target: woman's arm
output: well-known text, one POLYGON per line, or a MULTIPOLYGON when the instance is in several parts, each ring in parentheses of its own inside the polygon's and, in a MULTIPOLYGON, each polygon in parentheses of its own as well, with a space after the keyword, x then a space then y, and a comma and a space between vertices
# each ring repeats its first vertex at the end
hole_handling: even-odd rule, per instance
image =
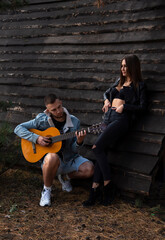
POLYGON ((111 104, 109 100, 107 99, 105 99, 104 104, 102 110, 102 111, 106 113, 108 110, 110 106, 111 108, 111 104))
POLYGON ((106 90, 106 92, 104 92, 103 97, 105 102, 106 99, 110 100, 110 97, 112 88, 118 86, 120 79, 119 77, 115 82, 116 83, 113 83, 111 87, 106 90))
POLYGON ((117 79, 115 82, 115 84, 114 82, 110 88, 106 90, 106 93, 105 91, 103 95, 104 101, 104 105, 102 109, 102 111, 106 113, 107 112, 109 107, 111 107, 111 99, 112 101, 111 97, 112 99, 111 94, 112 88, 118 86, 120 79, 117 79))
POLYGON ((104 92, 103 96, 104 102, 106 99, 110 99, 110 93, 112 88, 110 88, 105 91, 107 92, 104 92))

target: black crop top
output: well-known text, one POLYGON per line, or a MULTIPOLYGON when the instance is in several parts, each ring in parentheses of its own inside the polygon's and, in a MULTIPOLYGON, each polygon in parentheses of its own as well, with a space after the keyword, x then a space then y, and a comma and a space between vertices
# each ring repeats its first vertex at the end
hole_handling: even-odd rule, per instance
POLYGON ((117 90, 115 86, 112 90, 112 100, 116 98, 123 100, 125 100, 124 91, 124 89, 123 88, 119 90, 121 91, 119 91, 117 90))
POLYGON ((116 88, 117 87, 113 87, 112 90, 112 102, 114 98, 117 98, 125 101, 125 103, 130 104, 132 102, 136 95, 135 91, 133 87, 134 86, 123 86, 123 88, 121 88, 119 92, 116 88))
MULTIPOLYGON (((130 111, 134 112, 145 111, 147 107, 147 99, 146 90, 146 86, 144 82, 139 82, 139 85, 136 89, 133 84, 132 82, 130 86, 131 87, 123 86, 122 94, 124 94, 124 98, 125 102, 124 107, 124 111, 130 111)), ((113 89, 118 86, 119 82, 119 78, 109 89, 108 88, 104 94, 104 100, 108 99, 111 103, 111 105, 113 100, 112 95, 112 91, 115 91, 115 93, 117 89, 115 90, 113 89)))

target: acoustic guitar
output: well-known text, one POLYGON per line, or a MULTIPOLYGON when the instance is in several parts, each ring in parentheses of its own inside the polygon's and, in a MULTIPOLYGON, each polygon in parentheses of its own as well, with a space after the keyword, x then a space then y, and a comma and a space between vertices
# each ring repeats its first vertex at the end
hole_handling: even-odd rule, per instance
MULTIPOLYGON (((50 144, 47 146, 42 146, 36 143, 36 144, 24 139, 21 139, 21 144, 22 152, 25 158, 28 162, 34 163, 40 160, 45 154, 50 153, 58 153, 62 146, 62 141, 70 138, 75 137, 76 130, 75 132, 70 132, 62 134, 61 135, 58 129, 54 127, 51 127, 47 129, 43 131, 42 131, 35 129, 29 129, 29 131, 30 131, 44 137, 49 137, 51 140, 51 144, 50 144)), ((96 134, 103 132, 102 123, 101 123, 90 126, 86 129, 85 129, 87 133, 91 133, 96 134)))

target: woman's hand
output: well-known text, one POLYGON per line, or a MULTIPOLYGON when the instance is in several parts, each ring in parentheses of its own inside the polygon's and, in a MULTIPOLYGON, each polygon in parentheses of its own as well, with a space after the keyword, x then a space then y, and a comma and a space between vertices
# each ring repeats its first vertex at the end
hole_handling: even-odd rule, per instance
POLYGON ((121 105, 120 106, 116 108, 116 112, 121 113, 123 112, 124 106, 123 104, 121 105))
POLYGON ((110 106, 111 108, 111 104, 109 100, 107 98, 104 102, 104 107, 103 105, 102 111, 106 113, 108 110, 110 106))

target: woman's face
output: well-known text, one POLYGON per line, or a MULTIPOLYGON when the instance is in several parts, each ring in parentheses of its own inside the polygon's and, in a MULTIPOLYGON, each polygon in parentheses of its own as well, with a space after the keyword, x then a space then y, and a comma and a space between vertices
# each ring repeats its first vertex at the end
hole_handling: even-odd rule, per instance
POLYGON ((125 59, 123 59, 121 65, 121 71, 123 76, 126 77, 128 76, 128 67, 127 67, 125 59))

